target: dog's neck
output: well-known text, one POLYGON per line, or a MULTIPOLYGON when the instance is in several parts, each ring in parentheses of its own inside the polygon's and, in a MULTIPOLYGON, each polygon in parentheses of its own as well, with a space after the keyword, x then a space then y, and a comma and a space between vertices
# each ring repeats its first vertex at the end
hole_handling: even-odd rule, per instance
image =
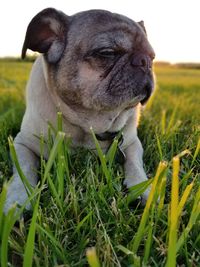
MULTIPOLYGON (((126 160, 126 157, 124 152, 121 147, 124 141, 123 134, 122 130, 120 131, 114 132, 110 132, 106 131, 106 132, 100 134, 96 134, 96 138, 100 141, 112 141, 112 143, 115 138, 118 140, 117 149, 115 156, 116 161, 121 164, 124 164, 126 160)), ((109 148, 108 149, 109 151, 109 148)))
POLYGON ((96 138, 100 141, 113 141, 117 136, 120 132, 121 131, 112 132, 106 131, 106 132, 98 134, 96 134, 96 138))

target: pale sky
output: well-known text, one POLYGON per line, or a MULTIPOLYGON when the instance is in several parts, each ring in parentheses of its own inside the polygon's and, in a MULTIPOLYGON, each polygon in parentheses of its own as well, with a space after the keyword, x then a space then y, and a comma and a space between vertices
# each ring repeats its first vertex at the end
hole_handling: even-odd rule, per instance
POLYGON ((101 0, 97 1, 85 0, 32 0, 2 0, 0 12, 0 57, 5 56, 17 56, 21 54, 21 50, 23 43, 27 26, 30 21, 38 12, 47 7, 53 7, 63 11, 68 15, 88 9, 104 9, 125 15, 136 21, 144 20, 148 35, 149 40, 153 47, 156 53, 156 59, 159 60, 169 61, 173 63, 178 62, 200 62, 200 0, 114 0, 101 0))

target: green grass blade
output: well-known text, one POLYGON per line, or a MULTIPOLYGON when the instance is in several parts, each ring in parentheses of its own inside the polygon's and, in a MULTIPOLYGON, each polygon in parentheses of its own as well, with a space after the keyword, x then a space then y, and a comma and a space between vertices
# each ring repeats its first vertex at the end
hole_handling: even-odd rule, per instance
POLYGON ((187 237, 192 228, 196 222, 200 215, 200 188, 199 188, 195 196, 194 201, 193 207, 190 216, 189 221, 186 227, 178 240, 176 247, 176 251, 178 252, 183 245, 185 240, 187 237))
POLYGON ((179 192, 179 177, 178 177, 180 166, 180 161, 179 157, 174 157, 173 160, 173 173, 172 180, 171 199, 171 203, 169 217, 170 215, 169 222, 169 234, 168 251, 166 267, 175 267, 176 265, 176 247, 177 237, 178 219, 178 215, 177 210, 178 212, 179 192))
POLYGON ((40 138, 40 172, 42 177, 44 174, 45 157, 44 154, 45 156, 45 142, 44 137, 41 133, 40 138))
POLYGON ((193 169, 190 169, 183 177, 180 182, 180 185, 182 189, 185 189, 187 186, 189 178, 192 176, 193 169))
POLYGON ((152 203, 153 202, 156 190, 156 186, 160 177, 164 172, 167 166, 165 162, 160 162, 155 177, 153 181, 151 190, 145 207, 137 232, 131 242, 132 243, 131 248, 131 249, 135 255, 136 254, 143 236, 145 228, 149 215, 150 208, 152 203))
POLYGON ((65 161, 64 163, 65 159, 64 156, 62 154, 58 153, 58 157, 57 170, 57 174, 58 190, 57 189, 58 193, 58 194, 61 201, 63 204, 64 196, 64 177, 65 173, 64 175, 65 167, 65 161))
POLYGON ((127 255, 133 255, 133 252, 122 245, 119 245, 116 247, 127 255))
POLYGON ((65 137, 65 133, 61 132, 58 132, 55 139, 53 147, 50 152, 49 158, 45 168, 44 176, 43 179, 42 184, 44 184, 50 171, 55 159, 60 146, 62 143, 65 137))
POLYGON ((184 155, 188 155, 192 153, 187 149, 184 150, 180 152, 180 153, 175 156, 179 158, 186 156, 184 155))
POLYGON ((152 217, 149 223, 148 232, 147 241, 146 239, 144 254, 143 262, 145 266, 147 265, 149 257, 151 251, 151 247, 153 242, 153 231, 154 227, 153 220, 153 214, 152 217))
POLYGON ((62 259, 66 264, 67 262, 65 255, 65 252, 61 244, 60 243, 54 236, 50 231, 45 229, 38 224, 36 224, 37 229, 42 232, 48 237, 51 242, 51 245, 53 245, 55 250, 61 260, 62 259))
POLYGON ((153 179, 148 179, 148 180, 135 185, 130 188, 129 187, 129 192, 127 196, 127 202, 128 204, 132 202, 138 198, 150 185, 153 181, 153 179))
POLYGON ((160 184, 160 189, 159 202, 157 210, 157 219, 159 219, 161 215, 162 209, 163 211, 165 196, 166 186, 166 182, 167 180, 165 175, 162 179, 161 183, 160 184))
POLYGON ((192 165, 193 165, 200 151, 200 138, 199 138, 195 152, 193 158, 191 166, 192 165))
POLYGON ((106 155, 106 159, 109 163, 109 167, 111 167, 115 158, 116 152, 117 152, 118 144, 118 140, 116 139, 115 138, 111 145, 106 155))
POLYGON ((51 136, 51 132, 55 133, 53 134, 56 135, 57 134, 57 130, 56 129, 50 121, 48 121, 48 136, 50 137, 51 136))
POLYGON ((101 164, 103 172, 107 180, 108 185, 111 190, 112 190, 111 181, 112 183, 111 178, 111 176, 109 170, 107 166, 106 156, 104 155, 99 143, 92 128, 89 130, 91 130, 92 136, 95 143, 95 144, 97 151, 101 164))
POLYGON ((74 233, 75 235, 78 231, 79 232, 80 229, 84 224, 91 216, 93 213, 93 211, 90 211, 78 224, 74 233))
POLYGON ((118 245, 117 248, 122 251, 122 252, 128 256, 132 256, 131 257, 133 260, 133 265, 128 265, 131 267, 141 267, 140 257, 139 257, 136 255, 131 251, 125 247, 121 245, 118 245))
POLYGON ((16 152, 13 141, 11 137, 8 138, 8 139, 10 151, 11 156, 13 163, 14 163, 18 173, 24 185, 28 195, 30 195, 30 192, 31 194, 33 190, 28 180, 24 174, 20 166, 16 152))
POLYGON ((40 189, 38 184, 37 186, 34 190, 29 196, 20 208, 17 209, 15 213, 15 219, 16 221, 19 220, 19 219, 25 208, 27 204, 31 202, 32 200, 33 206, 34 208, 35 204, 35 200, 38 195, 41 194, 42 190, 46 187, 45 186, 41 186, 40 189))
POLYGON ((57 131, 62 132, 63 131, 62 118, 62 112, 57 112, 57 131))
POLYGON ((38 211, 39 204, 40 198, 40 196, 39 195, 37 201, 35 205, 33 214, 30 226, 26 243, 25 248, 23 263, 23 267, 31 267, 33 262, 34 246, 35 241, 36 223, 38 211))
POLYGON ((161 162, 163 158, 162 146, 158 135, 156 132, 156 138, 158 150, 160 157, 161 162))
POLYGON ((166 132, 168 134, 170 134, 171 130, 175 124, 175 118, 178 108, 178 104, 174 109, 172 113, 167 127, 166 132))
POLYGON ((189 185, 188 185, 184 191, 184 192, 178 205, 178 211, 177 209, 178 216, 180 216, 186 202, 188 198, 193 187, 194 183, 193 182, 189 185))
MULTIPOLYGON (((63 203, 64 197, 64 182, 65 168, 68 176, 69 174, 69 169, 67 168, 66 170, 67 165, 68 167, 68 158, 66 154, 65 153, 65 151, 68 152, 68 143, 70 142, 64 142, 62 146, 60 145, 57 152, 57 180, 56 178, 57 191, 59 198, 60 202, 63 203), (66 157, 64 157, 65 154, 66 157), (66 164, 65 162, 66 160, 66 164)), ((62 132, 63 127, 62 123, 63 123, 62 117, 62 113, 58 111, 57 116, 57 127, 58 131, 62 132)))
POLYGON ((8 265, 8 247, 9 235, 13 226, 15 223, 16 222, 15 217, 16 205, 12 205, 14 206, 10 208, 7 215, 5 215, 4 224, 2 233, 1 244, 0 254, 1 262, 1 267, 7 267, 8 265))
POLYGON ((7 194, 7 183, 4 183, 1 194, 0 195, 0 241, 1 239, 3 227, 3 214, 4 206, 7 194))
POLYGON ((152 207, 150 213, 150 219, 147 228, 148 230, 144 232, 148 232, 147 235, 147 239, 145 243, 144 255, 143 259, 143 263, 145 266, 149 263, 148 262, 150 256, 153 240, 153 235, 155 231, 157 220, 158 222, 159 217, 159 213, 161 213, 162 208, 164 200, 165 187, 166 183, 166 173, 164 172, 162 176, 162 180, 159 179, 157 184, 157 188, 158 188, 155 192, 154 201, 153 199, 152 207), (158 198, 159 199, 159 203, 157 206, 158 198), (157 208, 156 213, 155 215, 155 208, 157 208), (154 222, 155 219, 155 224, 154 222))
POLYGON ((62 213, 63 213, 63 207, 61 201, 59 197, 59 195, 53 182, 50 176, 50 174, 48 174, 47 177, 48 184, 51 191, 52 195, 56 201, 56 202, 62 213))
POLYGON ((161 124, 161 131, 162 135, 164 135, 166 131, 166 110, 164 110, 162 111, 161 124))

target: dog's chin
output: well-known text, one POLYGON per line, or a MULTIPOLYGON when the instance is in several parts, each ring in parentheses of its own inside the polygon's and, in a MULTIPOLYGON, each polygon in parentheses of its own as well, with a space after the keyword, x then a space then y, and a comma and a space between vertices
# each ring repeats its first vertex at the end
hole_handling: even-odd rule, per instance
MULTIPOLYGON (((148 97, 145 95, 141 95, 129 97, 126 97, 124 94, 122 98, 121 96, 120 99, 115 97, 116 98, 112 98, 112 99, 109 103, 103 102, 101 102, 101 110, 111 110, 118 109, 127 110, 135 108, 137 105, 141 103, 142 105, 146 103, 149 97, 148 97)), ((96 108, 98 105, 97 103, 96 108)))
POLYGON ((135 97, 123 105, 127 108, 124 109, 129 109, 134 108, 141 102, 144 97, 145 96, 137 96, 135 97))
POLYGON ((124 105, 125 106, 127 107, 125 109, 127 110, 133 108, 135 108, 138 104, 145 105, 148 101, 151 95, 152 94, 147 94, 149 95, 143 95, 137 96, 133 99, 129 101, 129 102, 124 105))

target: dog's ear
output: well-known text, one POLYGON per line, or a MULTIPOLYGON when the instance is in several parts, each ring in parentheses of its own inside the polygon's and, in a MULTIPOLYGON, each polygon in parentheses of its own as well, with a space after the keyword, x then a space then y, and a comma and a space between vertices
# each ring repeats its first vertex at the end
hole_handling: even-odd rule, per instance
POLYGON ((28 26, 22 51, 22 59, 25 59, 27 49, 31 49, 32 51, 36 51, 45 54, 46 59, 51 63, 56 63, 60 59, 65 48, 66 42, 67 29, 68 21, 68 16, 63 13, 52 8, 47 8, 42 11, 35 16, 31 21, 28 26))
POLYGON ((144 21, 141 21, 137 23, 141 26, 141 27, 147 36, 147 34, 146 29, 144 23, 144 21))

